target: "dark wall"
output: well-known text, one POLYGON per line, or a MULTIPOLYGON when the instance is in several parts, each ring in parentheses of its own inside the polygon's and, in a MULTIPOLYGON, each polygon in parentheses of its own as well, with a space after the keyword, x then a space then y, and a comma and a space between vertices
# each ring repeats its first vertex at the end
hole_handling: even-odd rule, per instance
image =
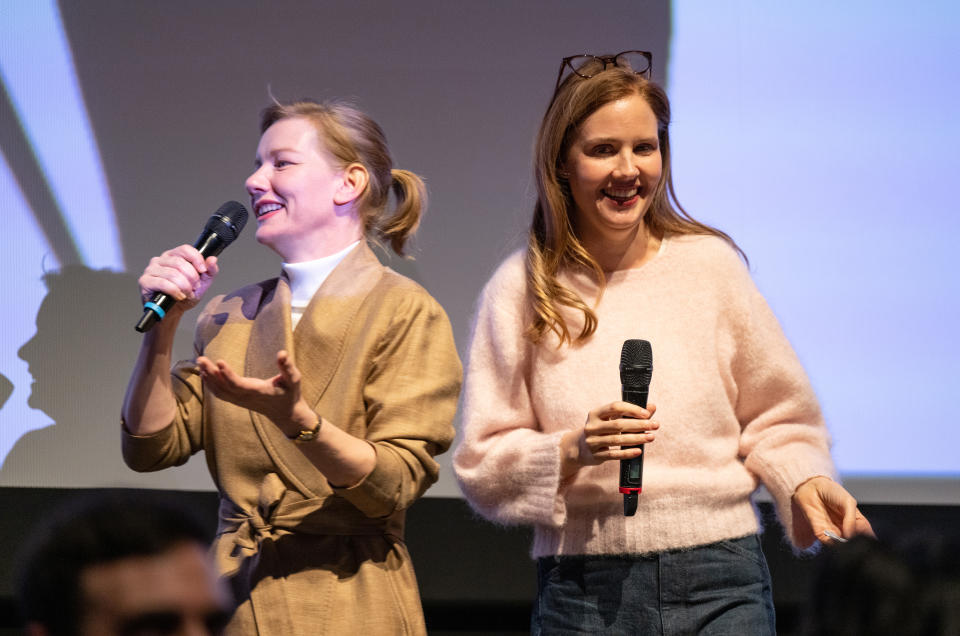
MULTIPOLYGON (((530 603, 536 594, 535 563, 528 557, 532 533, 528 528, 500 527, 478 518, 461 498, 423 498, 408 513, 407 542, 414 561, 430 634, 459 633, 527 633, 530 603)), ((52 509, 67 499, 99 491, 91 490, 0 488, 0 536, 6 540, 0 559, 0 634, 15 633, 19 624, 14 605, 12 577, 15 552, 36 525, 48 515, 52 509)), ((768 503, 759 505, 766 524, 763 543, 773 579, 779 634, 795 634, 813 582, 817 558, 797 558, 785 542, 768 503)), ((960 506, 865 505, 861 506, 879 535, 888 540, 924 529, 935 533, 960 528, 960 506)), ((143 497, 172 499, 192 509, 206 523, 212 538, 216 527, 217 498, 214 492, 143 490, 143 497)))

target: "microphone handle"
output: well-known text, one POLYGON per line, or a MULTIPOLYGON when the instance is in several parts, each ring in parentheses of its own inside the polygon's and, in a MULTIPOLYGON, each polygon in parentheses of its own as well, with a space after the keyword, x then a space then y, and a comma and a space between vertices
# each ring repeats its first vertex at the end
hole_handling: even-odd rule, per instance
POLYGON ((145 302, 143 313, 141 317, 135 326, 135 330, 140 333, 144 333, 148 331, 165 316, 166 312, 174 305, 175 301, 173 298, 164 293, 156 292, 149 301, 145 302))
MULTIPOLYGON (((642 490, 643 453, 640 456, 626 460, 620 460, 620 491, 624 497, 624 516, 632 516, 636 513, 638 502, 638 495, 642 490)), ((646 408, 648 394, 648 387, 632 387, 622 386, 622 400, 646 408)), ((644 448, 644 444, 632 446, 623 446, 622 449, 644 448)))
MULTIPOLYGON (((148 331, 158 322, 163 319, 166 314, 176 302, 174 298, 162 292, 156 292, 144 305, 144 310, 142 316, 135 326, 135 330, 140 333, 144 333, 148 331)), ((210 256, 218 256, 229 243, 213 232, 204 230, 193 245, 205 259, 210 256)))

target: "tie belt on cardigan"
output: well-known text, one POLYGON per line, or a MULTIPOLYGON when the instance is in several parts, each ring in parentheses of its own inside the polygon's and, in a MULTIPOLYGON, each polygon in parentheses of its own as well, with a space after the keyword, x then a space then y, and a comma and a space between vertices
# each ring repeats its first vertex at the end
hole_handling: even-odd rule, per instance
POLYGON ((251 511, 246 511, 227 498, 221 498, 219 510, 220 526, 215 547, 215 554, 221 575, 228 578, 239 577, 239 584, 246 587, 258 632, 274 634, 296 634, 290 614, 279 609, 289 605, 291 597, 287 585, 286 567, 281 563, 277 548, 277 539, 288 533, 319 535, 356 535, 402 537, 403 518, 369 519, 360 513, 350 514, 349 510, 322 511, 323 499, 312 499, 281 505, 286 488, 278 475, 271 473, 266 475, 260 486, 257 505, 251 511), (245 563, 250 567, 246 573, 242 572, 245 563))
POLYGON ((233 557, 249 556, 257 551, 261 541, 289 532, 320 535, 349 535, 353 536, 392 535, 398 538, 402 537, 403 521, 393 518, 375 519, 359 516, 345 517, 341 514, 318 514, 318 500, 307 500, 285 505, 279 505, 286 489, 277 475, 271 473, 262 481, 258 499, 258 505, 250 512, 245 511, 227 498, 221 498, 219 510, 220 526, 217 538, 233 534, 233 557))

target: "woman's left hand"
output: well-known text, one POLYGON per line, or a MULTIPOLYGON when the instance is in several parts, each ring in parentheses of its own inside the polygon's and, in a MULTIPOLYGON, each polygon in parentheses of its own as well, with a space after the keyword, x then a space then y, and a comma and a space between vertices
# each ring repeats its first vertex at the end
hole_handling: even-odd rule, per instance
POLYGON ((794 533, 800 548, 808 548, 816 539, 827 545, 835 541, 827 532, 843 538, 849 538, 857 534, 865 534, 875 536, 870 523, 857 508, 857 503, 853 496, 838 483, 831 479, 823 476, 817 476, 806 481, 797 488, 792 499, 794 533))
POLYGON ((215 396, 238 406, 258 412, 268 417, 289 436, 294 435, 299 431, 298 414, 306 404, 301 405, 301 373, 294 364, 289 353, 282 349, 277 355, 278 374, 270 378, 264 379, 240 376, 221 359, 215 363, 205 356, 198 357, 197 362, 201 378, 215 396))

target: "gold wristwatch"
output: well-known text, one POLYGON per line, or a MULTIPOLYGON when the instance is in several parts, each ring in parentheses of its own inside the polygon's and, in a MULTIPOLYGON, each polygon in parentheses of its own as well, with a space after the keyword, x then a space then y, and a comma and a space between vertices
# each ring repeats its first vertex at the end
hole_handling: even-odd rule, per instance
POLYGON ((301 428, 298 435, 288 438, 296 443, 309 442, 314 440, 317 438, 321 425, 321 419, 318 415, 316 422, 311 428, 301 428))

